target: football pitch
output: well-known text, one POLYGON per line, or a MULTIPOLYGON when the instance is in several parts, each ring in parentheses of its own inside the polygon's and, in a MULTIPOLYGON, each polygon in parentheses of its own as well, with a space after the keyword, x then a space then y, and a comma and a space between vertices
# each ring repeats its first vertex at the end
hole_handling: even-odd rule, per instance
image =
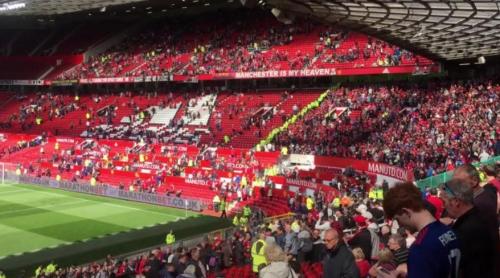
POLYGON ((42 249, 61 246, 107 236, 130 230, 150 227, 200 215, 197 213, 171 208, 133 202, 59 190, 24 184, 0 184, 0 259, 12 255, 18 255, 28 252, 36 252, 42 249))

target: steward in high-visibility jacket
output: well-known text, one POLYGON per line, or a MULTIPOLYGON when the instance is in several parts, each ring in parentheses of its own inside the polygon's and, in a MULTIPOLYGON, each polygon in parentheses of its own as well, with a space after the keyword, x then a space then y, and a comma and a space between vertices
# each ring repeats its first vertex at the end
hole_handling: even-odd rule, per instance
POLYGON ((43 267, 40 265, 35 271, 35 277, 38 277, 41 273, 43 271, 43 267))
POLYGON ((240 221, 239 220, 238 215, 235 215, 233 219, 232 223, 234 226, 238 226, 240 225, 240 221))
POLYGON ((219 206, 221 201, 218 195, 215 195, 213 199, 213 205, 215 212, 218 212, 219 210, 219 206))
POLYGON ((291 227, 292 230, 298 230, 300 229, 300 225, 297 220, 294 220, 294 222, 292 222, 291 227))
POLYGON ((174 235, 172 230, 170 230, 170 231, 166 236, 166 237, 165 241, 167 245, 171 245, 175 243, 175 235, 174 235))
POLYGON ((368 194, 369 199, 374 200, 376 199, 377 195, 374 188, 371 188, 368 194))
POLYGON ((221 200, 220 205, 220 209, 221 213, 220 218, 226 218, 227 220, 227 215, 226 211, 227 207, 226 197, 225 197, 221 200))
POLYGON ((247 218, 249 218, 252 212, 251 211, 250 207, 247 204, 243 209, 243 216, 247 218))
POLYGON ((45 273, 48 274, 54 273, 56 271, 57 265, 53 263, 50 263, 45 269, 45 273))
POLYGON ((265 237, 265 234, 263 229, 259 234, 259 240, 253 243, 251 250, 252 262, 252 270, 255 274, 259 272, 259 266, 264 265, 264 267, 267 263, 266 259, 264 255, 264 250, 266 246, 266 242, 264 241, 265 237))
POLYGON ((314 200, 309 196, 308 198, 307 196, 306 202, 306 206, 308 211, 311 211, 313 209, 314 205, 314 200))
POLYGON ((246 226, 248 222, 248 218, 245 216, 241 216, 239 222, 240 226, 246 226))
POLYGON ((281 150, 281 154, 284 156, 288 155, 288 149, 285 145, 285 147, 282 147, 281 150))
POLYGON ((378 188, 380 189, 376 189, 376 199, 382 201, 384 198, 384 193, 382 188, 378 188))
POLYGON ((335 208, 339 208, 340 206, 340 199, 339 197, 335 197, 333 201, 333 207, 335 208))

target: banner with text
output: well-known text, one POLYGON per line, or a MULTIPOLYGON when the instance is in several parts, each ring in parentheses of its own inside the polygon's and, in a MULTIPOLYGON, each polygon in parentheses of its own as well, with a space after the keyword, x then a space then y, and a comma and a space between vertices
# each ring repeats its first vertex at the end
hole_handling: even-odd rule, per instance
POLYGON ((412 171, 398 167, 376 162, 333 157, 315 156, 315 163, 316 167, 331 168, 343 168, 351 167, 355 170, 365 172, 386 176, 397 179, 403 181, 413 181, 413 175, 412 171))
POLYGON ((35 184, 70 191, 114 198, 140 202, 182 209, 186 209, 196 211, 202 211, 202 203, 198 200, 174 197, 163 195, 140 192, 134 192, 118 189, 117 187, 105 186, 94 186, 66 181, 57 181, 52 179, 27 176, 21 176, 20 181, 24 183, 35 184))

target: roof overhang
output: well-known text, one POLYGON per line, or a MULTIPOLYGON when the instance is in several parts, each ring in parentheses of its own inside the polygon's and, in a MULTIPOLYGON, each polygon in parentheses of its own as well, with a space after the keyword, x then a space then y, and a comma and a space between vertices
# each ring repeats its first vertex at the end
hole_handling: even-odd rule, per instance
POLYGON ((260 4, 268 7, 274 7, 286 12, 311 17, 326 23, 338 25, 377 37, 438 60, 457 60, 475 58, 482 56, 491 56, 500 55, 500 0, 467 1, 411 0, 282 0, 261 0, 260 4))

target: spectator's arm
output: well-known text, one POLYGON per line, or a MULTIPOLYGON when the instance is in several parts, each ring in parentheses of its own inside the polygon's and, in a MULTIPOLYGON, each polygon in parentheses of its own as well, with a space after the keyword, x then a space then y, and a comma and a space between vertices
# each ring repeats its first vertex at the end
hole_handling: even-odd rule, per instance
POLYGON ((324 222, 326 223, 321 224, 321 220, 319 220, 316 222, 315 229, 322 231, 323 231, 327 230, 331 228, 330 226, 330 222, 328 221, 324 222))
POLYGON ((370 277, 377 277, 378 267, 379 267, 379 263, 378 262, 372 266, 369 270, 368 275, 369 273, 370 277))

